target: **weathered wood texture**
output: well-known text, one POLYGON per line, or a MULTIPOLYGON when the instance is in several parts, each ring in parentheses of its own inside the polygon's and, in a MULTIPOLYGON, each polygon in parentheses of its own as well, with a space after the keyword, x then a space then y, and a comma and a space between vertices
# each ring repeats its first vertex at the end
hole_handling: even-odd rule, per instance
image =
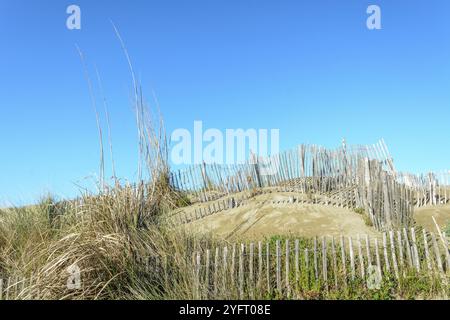
POLYGON ((209 250, 204 250, 202 262, 195 266, 195 273, 200 283, 201 297, 206 298, 218 295, 223 298, 228 298, 236 291, 242 299, 256 299, 265 297, 269 294, 277 296, 292 297, 298 292, 316 287, 326 291, 361 283, 368 285, 373 281, 373 269, 381 281, 417 276, 419 278, 434 281, 439 278, 445 291, 450 277, 450 267, 446 259, 446 248, 437 238, 435 234, 424 231, 417 233, 413 227, 405 231, 406 236, 400 232, 388 231, 381 238, 361 236, 353 238, 340 237, 340 241, 335 241, 335 237, 326 237, 310 239, 298 239, 266 243, 264 253, 262 244, 258 242, 258 254, 254 253, 255 247, 253 243, 240 245, 238 278, 229 277, 229 267, 223 263, 217 264, 218 258, 207 262, 209 250), (231 281, 216 281, 222 284, 220 291, 211 290, 211 274, 217 274, 231 281), (413 263, 408 263, 408 249, 413 263), (405 238, 411 239, 409 250, 405 238))

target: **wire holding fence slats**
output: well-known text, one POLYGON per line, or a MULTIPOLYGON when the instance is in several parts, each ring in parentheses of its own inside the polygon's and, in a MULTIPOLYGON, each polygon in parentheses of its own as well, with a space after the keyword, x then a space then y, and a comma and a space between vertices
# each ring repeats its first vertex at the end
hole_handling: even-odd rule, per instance
POLYGON ((257 299, 269 296, 276 297, 295 298, 301 296, 302 292, 307 292, 314 289, 327 291, 359 285, 370 286, 371 278, 375 276, 383 282, 389 279, 397 279, 401 285, 402 278, 417 277, 431 281, 440 279, 443 289, 447 288, 450 272, 450 267, 445 259, 445 248, 436 241, 435 235, 424 230, 417 234, 414 228, 407 230, 407 238, 412 239, 411 246, 413 261, 411 265, 407 263, 409 249, 402 233, 391 230, 382 235, 382 255, 379 251, 379 238, 365 236, 349 237, 347 242, 342 236, 339 241, 334 241, 334 237, 324 237, 319 241, 312 239, 302 239, 268 242, 265 246, 258 242, 256 256, 254 243, 240 244, 238 256, 234 255, 232 259, 238 259, 238 270, 232 271, 233 262, 225 259, 221 262, 206 263, 207 254, 203 256, 193 268, 199 272, 199 281, 209 283, 208 274, 214 271, 218 277, 224 277, 215 290, 208 290, 208 285, 202 284, 198 287, 205 291, 200 294, 206 299, 215 298, 235 298, 236 293, 240 299, 257 299), (347 277, 347 270, 351 270, 351 278, 347 277), (310 263, 311 253, 315 263, 310 263), (429 243, 431 243, 434 251, 430 251, 429 243))
POLYGON ((419 175, 397 172, 385 143, 382 140, 373 146, 348 146, 344 143, 341 147, 333 150, 313 145, 301 145, 294 149, 266 157, 253 157, 245 163, 220 165, 201 163, 171 173, 170 181, 173 188, 188 195, 205 204, 196 211, 178 215, 176 223, 188 223, 212 214, 246 204, 246 200, 258 194, 272 192, 290 192, 295 194, 296 203, 301 204, 307 202, 355 209, 360 207, 376 229, 380 231, 412 226, 414 209, 426 205, 450 204, 450 170, 419 175))

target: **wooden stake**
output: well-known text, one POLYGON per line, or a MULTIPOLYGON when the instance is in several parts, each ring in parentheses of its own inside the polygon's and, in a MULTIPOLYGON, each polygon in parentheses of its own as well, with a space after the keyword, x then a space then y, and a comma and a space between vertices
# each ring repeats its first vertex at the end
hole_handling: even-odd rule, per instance
POLYGON ((241 244, 241 249, 239 259, 239 291, 240 299, 243 299, 244 295, 244 257, 245 245, 243 244, 241 244))
POLYGON ((322 237, 322 268, 323 278, 326 289, 327 291, 328 289, 328 272, 327 259, 327 246, 325 237, 322 237))
POLYGON ((365 271, 364 258, 362 252, 362 247, 359 233, 357 236, 357 238, 358 254, 360 263, 360 267, 361 275, 362 279, 365 279, 365 271))
POLYGON ((228 248, 226 245, 223 250, 223 266, 222 285, 222 291, 225 293, 227 293, 227 289, 226 287, 227 281, 228 263, 228 256, 227 258, 228 252, 228 248))
POLYGON ((346 263, 345 246, 344 237, 342 234, 340 237, 341 256, 341 260, 344 276, 344 284, 346 287, 347 281, 347 272, 346 263))
POLYGON ((308 248, 305 248, 304 252, 305 262, 305 268, 307 277, 308 289, 310 286, 310 278, 309 261, 309 257, 308 248))
POLYGON ((316 283, 319 279, 318 270, 318 251, 317 253, 318 246, 317 241, 317 237, 315 237, 314 240, 314 250, 313 254, 314 262, 314 267, 315 277, 316 283))
POLYGON ((254 299, 254 272, 253 268, 254 256, 254 244, 252 243, 250 243, 250 247, 249 264, 249 274, 250 272, 249 281, 248 287, 249 286, 250 295, 251 299, 254 299))
POLYGON ((443 235, 433 215, 432 217, 433 221, 436 227, 437 231, 442 243, 444 250, 445 255, 447 260, 447 269, 450 270, 450 259, 449 246, 446 239, 443 235))
POLYGON ((216 247, 214 265, 214 284, 213 282, 214 290, 214 297, 217 297, 218 289, 218 278, 219 260, 219 249, 220 248, 216 247))
POLYGON ((368 235, 366 233, 365 237, 366 247, 366 252, 367 256, 368 266, 372 265, 372 262, 370 248, 370 240, 368 235))
POLYGON ((415 229, 413 228, 411 228, 411 232, 412 244, 415 258, 416 266, 417 271, 420 272, 420 263, 417 246, 416 241, 415 233, 415 229))
POLYGON ((338 280, 337 282, 338 275, 337 262, 335 244, 335 240, 333 236, 331 239, 332 250, 333 268, 333 273, 335 285, 335 288, 339 287, 338 286, 338 280))
POLYGON ((353 238, 349 237, 349 247, 350 255, 351 273, 351 279, 354 280, 355 278, 356 271, 355 270, 355 265, 353 249, 352 239, 353 238))
POLYGON ((398 266, 397 263, 395 251, 394 234, 392 230, 389 232, 391 248, 391 252, 393 264, 394 272, 397 279, 399 278, 398 266))
POLYGON ((270 277, 270 244, 268 241, 266 244, 266 268, 267 292, 269 293, 271 292, 270 277))
POLYGON ((442 274, 444 273, 442 261, 441 256, 437 243, 434 233, 431 233, 431 235, 433 247, 435 254, 436 261, 438 268, 439 272, 442 274))
POLYGON ((276 243, 276 275, 277 289, 279 294, 281 294, 281 263, 280 258, 281 260, 280 245, 280 240, 277 240, 276 243))
POLYGON ((409 244, 408 234, 405 227, 404 229, 403 227, 403 234, 405 241, 406 250, 406 254, 409 265, 411 268, 414 267, 413 261, 413 254, 411 251, 410 242, 409 244))
POLYGON ((289 280, 290 266, 289 264, 290 260, 290 248, 289 241, 290 240, 286 239, 285 246, 285 279, 286 285, 285 283, 287 294, 288 297, 290 294, 290 278, 289 280))
POLYGON ((197 299, 201 299, 200 290, 200 275, 201 259, 200 252, 197 252, 196 261, 196 293, 197 299))
POLYGON ((390 265, 388 256, 387 247, 386 233, 384 231, 383 236, 383 244, 384 258, 386 270, 389 274, 390 270, 390 265))
POLYGON ((382 270, 380 260, 379 248, 378 244, 378 240, 379 239, 375 238, 375 247, 376 259, 377 267, 380 278, 381 280, 382 278, 382 270))
POLYGON ((210 297, 209 296, 210 280, 209 281, 210 265, 210 251, 208 248, 206 251, 205 274, 205 290, 206 298, 210 297))
POLYGON ((295 281, 296 287, 298 290, 299 276, 299 241, 297 238, 295 241, 295 281))
POLYGON ((403 248, 403 243, 402 238, 401 231, 397 231, 397 238, 399 250, 399 258, 400 266, 403 270, 404 265, 403 248))
POLYGON ((234 287, 235 289, 235 269, 236 251, 236 244, 233 244, 232 251, 231 263, 231 267, 230 271, 231 271, 230 275, 231 283, 234 287))
POLYGON ((426 259, 428 271, 432 271, 431 259, 430 258, 429 250, 427 238, 427 233, 425 229, 422 229, 423 233, 424 246, 426 259))
POLYGON ((263 273, 262 275, 263 270, 263 266, 262 251, 262 243, 260 240, 258 243, 258 285, 257 283, 258 289, 261 289, 261 285, 263 277, 263 273))

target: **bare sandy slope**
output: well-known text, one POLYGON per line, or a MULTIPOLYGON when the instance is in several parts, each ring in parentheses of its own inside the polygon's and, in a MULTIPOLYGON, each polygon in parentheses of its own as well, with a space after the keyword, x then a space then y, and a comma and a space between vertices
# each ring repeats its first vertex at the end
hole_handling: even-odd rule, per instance
POLYGON ((415 209, 414 217, 417 224, 424 227, 428 231, 433 232, 437 231, 431 216, 434 216, 437 222, 441 229, 445 227, 450 221, 450 205, 446 205, 434 206, 428 206, 417 209, 415 209))
POLYGON ((332 235, 356 236, 358 234, 367 234, 371 236, 380 236, 374 228, 366 226, 360 215, 348 209, 314 204, 281 203, 289 198, 289 194, 270 194, 256 197, 244 206, 214 214, 186 225, 187 230, 196 233, 205 234, 209 233, 220 238, 231 239, 235 238, 258 239, 275 235, 288 235, 309 237, 313 236, 332 235))

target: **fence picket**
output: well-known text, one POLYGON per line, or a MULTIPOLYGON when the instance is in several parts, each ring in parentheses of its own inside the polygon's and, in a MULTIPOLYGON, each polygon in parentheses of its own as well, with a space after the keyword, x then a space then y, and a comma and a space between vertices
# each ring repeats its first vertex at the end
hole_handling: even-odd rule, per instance
POLYGON ((327 255, 327 245, 325 237, 322 237, 322 271, 324 283, 327 291, 328 289, 328 275, 327 255))
POLYGON ((209 288, 210 280, 209 276, 210 270, 210 251, 208 248, 206 251, 205 271, 205 290, 206 298, 210 297, 209 296, 209 288))
POLYGON ((378 240, 376 237, 374 240, 375 249, 376 259, 377 268, 379 275, 380 279, 382 279, 382 269, 380 259, 379 248, 378 244, 378 240))
POLYGON ((443 264, 442 266, 442 261, 439 249, 434 233, 431 233, 432 243, 435 254, 435 257, 439 272, 442 274, 444 273, 443 264))
POLYGON ((430 257, 428 244, 427 237, 427 233, 425 229, 422 229, 423 233, 424 248, 425 252, 426 261, 428 270, 431 271, 432 271, 432 267, 430 257))
POLYGON ((387 245, 386 234, 384 231, 383 236, 383 245, 384 259, 386 271, 389 273, 390 271, 390 266, 388 254, 387 249, 387 245))
POLYGON ((365 272, 364 257, 362 252, 362 248, 360 236, 361 235, 357 234, 357 238, 358 256, 360 264, 360 268, 361 276, 362 279, 365 279, 365 272))
POLYGON ((263 274, 263 268, 262 249, 262 243, 260 240, 258 243, 258 279, 257 288, 260 289, 261 289, 262 286, 261 286, 263 274))
POLYGON ((285 244, 285 279, 286 285, 285 283, 287 295, 288 297, 290 294, 290 279, 289 275, 290 271, 290 246, 289 241, 290 240, 286 239, 285 244))
POLYGON ((213 284, 214 292, 214 296, 217 296, 218 290, 218 281, 219 263, 219 249, 217 246, 215 251, 214 268, 214 275, 213 284))
POLYGON ((240 299, 243 299, 244 295, 244 256, 245 246, 242 242, 239 258, 239 293, 240 299))
POLYGON ((412 244, 415 260, 414 258, 415 262, 417 271, 420 272, 420 263, 416 241, 415 231, 414 227, 412 228, 411 229, 411 234, 412 244))
POLYGON ((338 286, 338 276, 337 261, 335 245, 335 241, 334 236, 332 236, 331 241, 332 250, 333 268, 333 274, 335 286, 336 289, 338 286))
POLYGON ((356 271, 355 270, 355 266, 354 255, 353 248, 352 239, 353 238, 349 237, 349 246, 350 256, 351 274, 351 279, 354 280, 355 278, 356 271))
POLYGON ((315 281, 317 282, 319 280, 318 269, 318 262, 317 245, 317 237, 314 237, 314 250, 313 254, 314 262, 314 267, 315 281))
POLYGON ((392 230, 389 232, 391 248, 391 252, 393 264, 394 272, 397 279, 399 278, 399 274, 397 262, 395 251, 394 234, 392 230))
POLYGON ((281 261, 280 244, 280 240, 277 240, 276 243, 276 280, 278 293, 282 294, 281 293, 281 261))
POLYGON ((228 248, 226 245, 223 250, 223 265, 222 284, 222 292, 226 294, 227 294, 227 287, 226 289, 227 282, 228 264, 228 248))
POLYGON ((267 288, 267 292, 269 293, 271 292, 270 277, 270 245, 268 241, 266 244, 266 272, 267 288))
POLYGON ((342 234, 340 237, 341 256, 341 261, 344 277, 344 284, 346 287, 347 283, 347 274, 346 261, 345 246, 345 242, 344 237, 342 234))
POLYGON ((296 289, 298 289, 299 277, 299 241, 297 238, 295 241, 295 278, 295 285, 296 289))

